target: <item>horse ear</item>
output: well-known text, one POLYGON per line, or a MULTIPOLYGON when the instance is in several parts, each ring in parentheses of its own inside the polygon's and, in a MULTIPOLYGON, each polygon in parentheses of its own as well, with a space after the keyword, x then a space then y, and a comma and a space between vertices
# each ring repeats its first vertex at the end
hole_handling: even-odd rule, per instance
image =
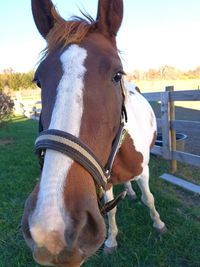
POLYGON ((51 0, 31 0, 32 10, 33 15, 36 26, 41 35, 45 38, 51 29, 52 28, 53 28, 55 22, 54 18, 52 14, 52 9, 54 6, 51 0))
POLYGON ((98 10, 96 22, 97 24, 97 28, 106 35, 110 37, 116 36, 119 29, 120 28, 123 16, 123 0, 99 0, 98 6, 98 10))

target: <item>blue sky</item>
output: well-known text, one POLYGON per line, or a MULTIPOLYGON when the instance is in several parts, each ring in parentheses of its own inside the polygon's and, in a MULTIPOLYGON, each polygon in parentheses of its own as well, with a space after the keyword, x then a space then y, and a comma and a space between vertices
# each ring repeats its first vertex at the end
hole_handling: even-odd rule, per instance
MULTIPOLYGON (((157 68, 162 65, 166 64, 171 65, 184 70, 190 69, 200 65, 200 0, 124 0, 124 18, 122 26, 118 35, 118 47, 122 52, 124 67, 126 71, 130 71, 134 69, 140 69, 157 68)), ((37 31, 32 17, 30 0, 9 0, 0 2, 0 71, 11 66, 16 71, 27 71, 35 67, 38 59, 39 53, 45 46, 45 42, 37 31)), ((53 0, 62 16, 66 19, 74 14, 79 15, 78 7, 89 12, 95 19, 98 0, 53 0)))

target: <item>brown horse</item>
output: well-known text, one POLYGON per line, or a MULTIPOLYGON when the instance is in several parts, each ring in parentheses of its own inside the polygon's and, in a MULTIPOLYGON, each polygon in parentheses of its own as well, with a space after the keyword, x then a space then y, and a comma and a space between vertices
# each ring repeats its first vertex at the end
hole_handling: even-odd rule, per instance
POLYGON ((42 89, 42 109, 41 120, 42 132, 36 143, 36 147, 40 152, 40 157, 43 161, 41 176, 35 188, 26 202, 22 223, 23 233, 26 241, 32 251, 34 259, 41 264, 75 267, 79 266, 105 242, 105 250, 113 250, 117 245, 116 239, 117 231, 115 220, 116 207, 108 212, 109 224, 108 235, 106 240, 106 230, 102 212, 114 207, 117 201, 113 201, 112 185, 121 183, 125 183, 127 194, 134 198, 136 197, 130 182, 135 178, 142 192, 142 201, 149 207, 154 227, 162 232, 166 228, 154 206, 154 199, 149 189, 149 176, 148 165, 150 148, 155 139, 156 127, 154 114, 148 103, 134 87, 127 84, 123 86, 122 77, 124 73, 116 45, 116 36, 122 21, 123 13, 123 0, 99 0, 97 17, 94 21, 87 14, 84 19, 76 18, 66 21, 58 15, 51 0, 32 0, 32 9, 35 23, 40 33, 47 40, 47 47, 42 60, 35 74, 35 81, 42 89), (100 193, 104 193, 105 201, 111 201, 107 207, 101 207, 100 198, 100 193), (127 130, 125 135, 123 129, 124 123, 127 130))

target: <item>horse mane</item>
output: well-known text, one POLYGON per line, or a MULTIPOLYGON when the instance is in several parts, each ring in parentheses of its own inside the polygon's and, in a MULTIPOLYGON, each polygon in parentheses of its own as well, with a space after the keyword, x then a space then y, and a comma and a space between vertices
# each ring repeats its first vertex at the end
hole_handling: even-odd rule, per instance
POLYGON ((55 22, 54 26, 50 31, 47 36, 46 41, 47 39, 47 45, 45 49, 43 51, 43 57, 45 57, 52 51, 57 47, 60 46, 64 48, 68 45, 74 43, 78 44, 85 38, 88 33, 95 30, 95 20, 88 14, 81 11, 82 15, 83 13, 84 18, 78 17, 79 16, 74 16, 68 21, 64 20, 59 14, 53 6, 52 10, 52 14, 54 18, 55 22))

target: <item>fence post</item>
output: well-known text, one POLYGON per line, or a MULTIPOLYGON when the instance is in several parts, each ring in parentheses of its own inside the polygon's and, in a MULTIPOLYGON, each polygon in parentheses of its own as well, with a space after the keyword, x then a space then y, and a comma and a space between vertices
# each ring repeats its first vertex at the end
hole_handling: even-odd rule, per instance
MULTIPOLYGON (((171 128, 171 121, 175 121, 175 108, 174 101, 171 100, 171 92, 175 91, 174 90, 174 86, 167 86, 165 89, 166 92, 169 92, 169 111, 170 125, 170 129, 171 149, 169 150, 174 151, 176 150, 176 132, 175 130, 171 128)), ((171 163, 170 170, 173 175, 177 170, 177 161, 172 158, 171 161, 171 163)))
POLYGON ((171 149, 170 141, 171 143, 170 132, 170 124, 169 107, 169 92, 166 91, 161 94, 161 122, 162 132, 163 150, 163 157, 167 160, 171 160, 171 149))

